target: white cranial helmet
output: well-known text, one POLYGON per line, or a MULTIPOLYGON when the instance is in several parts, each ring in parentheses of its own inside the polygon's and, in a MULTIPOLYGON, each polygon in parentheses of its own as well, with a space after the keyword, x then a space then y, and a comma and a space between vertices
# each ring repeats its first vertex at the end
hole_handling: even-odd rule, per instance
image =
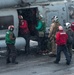
POLYGON ((39 18, 42 19, 43 17, 43 15, 41 14, 39 14, 39 18))
POLYGON ((68 28, 72 25, 68 22, 64 25, 66 25, 66 28, 68 28))
POLYGON ((55 21, 58 21, 58 16, 54 16, 51 18, 55 21))
POLYGON ((40 14, 40 17, 43 18, 43 16, 44 15, 40 14))

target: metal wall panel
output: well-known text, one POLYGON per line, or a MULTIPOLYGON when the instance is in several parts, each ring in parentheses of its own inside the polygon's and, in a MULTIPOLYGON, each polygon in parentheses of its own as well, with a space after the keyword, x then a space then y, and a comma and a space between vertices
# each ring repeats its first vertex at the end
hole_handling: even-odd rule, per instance
POLYGON ((64 26, 64 22, 67 22, 67 19, 66 8, 65 4, 56 4, 58 5, 55 4, 52 6, 48 5, 50 6, 45 6, 44 10, 47 12, 45 12, 46 18, 45 16, 46 20, 47 26, 50 26, 51 22, 51 17, 54 16, 58 16, 60 24, 64 26))
POLYGON ((70 2, 66 4, 67 10, 67 15, 68 21, 72 23, 73 21, 74 23, 74 2, 70 2))
MULTIPOLYGON (((17 37, 18 35, 18 27, 17 29, 18 25, 18 15, 16 9, 3 9, 5 10, 0 10, 0 16, 7 16, 12 15, 14 20, 13 19, 15 28, 14 32, 16 35, 17 37)), ((6 33, 7 29, 3 29, 5 30, 0 30, 0 38, 1 36, 2 34, 4 36, 6 33)))
POLYGON ((51 18, 56 15, 59 16, 59 12, 57 11, 50 11, 46 12, 46 17, 47 21, 46 19, 46 25, 48 25, 48 26, 52 23, 51 18))
POLYGON ((0 8, 11 7, 9 6, 14 6, 21 3, 19 2, 22 0, 0 0, 0 8))

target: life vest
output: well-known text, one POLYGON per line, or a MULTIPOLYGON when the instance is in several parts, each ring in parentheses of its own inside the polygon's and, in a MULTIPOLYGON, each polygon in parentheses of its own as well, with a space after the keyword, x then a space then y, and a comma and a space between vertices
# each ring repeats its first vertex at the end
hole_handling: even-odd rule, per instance
POLYGON ((11 40, 10 37, 11 34, 14 38, 14 33, 10 31, 7 31, 6 34, 5 38, 6 44, 15 44, 15 40, 11 40))
POLYGON ((56 33, 56 41, 57 45, 65 45, 67 43, 68 35, 67 36, 66 32, 62 31, 60 31, 56 33))

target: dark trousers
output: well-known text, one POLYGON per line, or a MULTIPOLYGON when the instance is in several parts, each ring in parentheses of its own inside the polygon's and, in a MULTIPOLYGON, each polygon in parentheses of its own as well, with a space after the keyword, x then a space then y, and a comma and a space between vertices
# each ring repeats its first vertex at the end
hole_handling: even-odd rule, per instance
POLYGON ((67 49, 66 45, 60 45, 62 46, 57 46, 57 51, 56 62, 59 62, 60 60, 62 50, 65 55, 67 61, 69 64, 71 60, 69 55, 67 49))
POLYGON ((27 54, 31 53, 30 52, 30 35, 28 34, 24 34, 23 36, 26 41, 25 52, 27 54))
POLYGON ((10 61, 11 58, 12 63, 14 63, 16 59, 16 50, 14 45, 12 44, 7 44, 7 59, 5 60, 10 61))
POLYGON ((67 44, 67 48, 70 56, 72 59, 72 44, 67 44))
POLYGON ((39 50, 43 51, 46 50, 47 45, 45 41, 46 40, 45 37, 38 37, 38 44, 39 50))

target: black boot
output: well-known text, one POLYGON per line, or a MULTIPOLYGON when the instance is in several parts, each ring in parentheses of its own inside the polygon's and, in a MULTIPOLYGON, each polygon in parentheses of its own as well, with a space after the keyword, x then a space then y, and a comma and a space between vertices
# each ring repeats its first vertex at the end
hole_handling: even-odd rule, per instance
POLYGON ((18 64, 18 62, 16 61, 14 62, 11 63, 13 64, 18 64))
POLYGON ((13 56, 12 59, 12 64, 18 64, 18 62, 16 62, 16 56, 13 56))
POLYGON ((54 62, 55 64, 59 64, 60 63, 55 60, 54 62))
POLYGON ((66 62, 67 65, 70 65, 70 62, 66 62))
POLYGON ((9 58, 8 59, 7 57, 6 64, 12 63, 11 62, 9 58))

